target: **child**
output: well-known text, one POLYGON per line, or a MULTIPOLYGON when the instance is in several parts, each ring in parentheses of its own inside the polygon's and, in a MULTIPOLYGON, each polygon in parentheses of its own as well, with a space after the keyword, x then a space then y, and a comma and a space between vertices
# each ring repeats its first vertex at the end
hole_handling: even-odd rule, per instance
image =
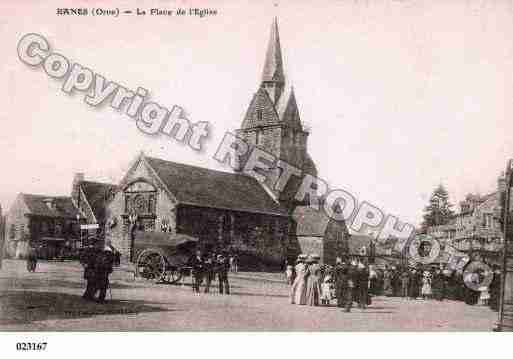
POLYGON ((421 293, 424 300, 429 299, 430 299, 432 294, 431 283, 431 276, 429 272, 425 271, 424 273, 424 277, 422 280, 423 285, 421 289, 421 293))
POLYGON ((322 291, 321 298, 321 304, 324 305, 329 305, 332 298, 332 294, 333 288, 332 283, 332 279, 331 275, 326 275, 321 286, 321 293, 322 291))

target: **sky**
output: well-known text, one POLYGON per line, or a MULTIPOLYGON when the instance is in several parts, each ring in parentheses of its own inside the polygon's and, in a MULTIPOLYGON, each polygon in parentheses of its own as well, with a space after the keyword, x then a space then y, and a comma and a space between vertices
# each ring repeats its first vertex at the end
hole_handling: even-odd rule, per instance
POLYGON ((225 132, 238 128, 253 95, 258 88, 272 20, 277 15, 287 80, 293 85, 303 122, 311 128, 308 147, 322 177, 333 188, 341 188, 413 225, 421 222, 422 211, 435 187, 443 182, 455 204, 469 192, 488 193, 495 190, 497 178, 513 154, 513 104, 510 97, 513 91, 513 3, 509 1, 279 1, 277 7, 273 1, 73 1, 73 6, 131 9, 211 8, 218 12, 209 18, 123 15, 119 17, 57 16, 56 9, 64 4, 60 1, 4 1, 0 2, 0 42, 3 46, 0 67, 0 106, 2 174, 0 178, 0 205, 7 210, 18 192, 68 195, 74 172, 85 172, 86 179, 117 183, 139 152, 169 160, 227 171, 212 158, 225 132), (19 60, 16 49, 18 41, 28 32, 44 35, 53 51, 131 89, 141 86, 150 91, 151 100, 169 108, 176 104, 184 108, 192 122, 209 121, 212 132, 201 154, 169 137, 143 135, 129 117, 108 107, 93 108, 84 103, 84 93, 66 94, 61 91, 62 81, 51 78, 40 68, 31 68, 19 60))

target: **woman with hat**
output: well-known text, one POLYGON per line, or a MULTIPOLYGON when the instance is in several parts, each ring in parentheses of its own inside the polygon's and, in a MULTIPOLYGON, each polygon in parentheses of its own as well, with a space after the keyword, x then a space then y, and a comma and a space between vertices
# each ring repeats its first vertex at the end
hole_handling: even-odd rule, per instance
POLYGON ((293 284, 291 288, 291 292, 290 296, 291 304, 306 305, 306 279, 308 275, 307 268, 305 261, 307 257, 303 254, 300 254, 297 259, 295 269, 296 276, 293 284))
POLYGON ((318 306, 321 293, 320 277, 321 273, 321 268, 319 264, 320 257, 316 254, 312 254, 308 260, 308 266, 307 270, 308 274, 306 286, 306 304, 310 306, 318 306))

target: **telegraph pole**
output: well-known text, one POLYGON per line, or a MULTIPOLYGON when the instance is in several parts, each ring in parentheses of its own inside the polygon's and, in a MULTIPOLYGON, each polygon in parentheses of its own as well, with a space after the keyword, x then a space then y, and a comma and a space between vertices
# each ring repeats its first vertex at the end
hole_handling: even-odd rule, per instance
POLYGON ((511 246, 511 236, 509 228, 510 203, 512 179, 512 170, 513 160, 509 160, 508 163, 505 174, 506 187, 505 192, 503 226, 503 246, 502 267, 499 315, 498 331, 513 331, 513 254, 510 250, 511 246))

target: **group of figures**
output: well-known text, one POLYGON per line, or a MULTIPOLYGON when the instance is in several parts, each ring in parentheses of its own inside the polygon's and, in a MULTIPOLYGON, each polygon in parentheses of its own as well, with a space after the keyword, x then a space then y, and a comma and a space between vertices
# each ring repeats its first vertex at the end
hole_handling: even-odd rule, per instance
POLYGON ((409 299, 418 299, 416 298, 444 300, 445 296, 445 278, 441 269, 422 270, 418 268, 399 268, 386 266, 383 270, 375 268, 371 269, 370 292, 376 295, 397 296, 409 299))
POLYGON ((205 281, 204 289, 204 293, 209 293, 212 282, 218 279, 218 294, 230 294, 230 288, 228 278, 229 271, 236 272, 238 271, 238 258, 231 256, 228 257, 224 254, 217 254, 213 252, 204 254, 199 250, 188 260, 188 265, 191 267, 193 279, 193 291, 198 294, 200 293, 200 287, 205 281))
POLYGON ((348 313, 355 301, 362 310, 370 305, 372 296, 402 297, 408 300, 415 300, 420 298, 426 300, 459 300, 471 305, 479 304, 484 305, 489 305, 492 310, 498 311, 500 291, 501 272, 497 266, 493 266, 493 278, 488 286, 480 286, 477 290, 466 283, 465 274, 461 271, 450 271, 442 265, 438 267, 404 267, 367 265, 365 259, 355 258, 347 261, 337 257, 335 266, 319 264, 319 256, 314 254, 309 256, 302 254, 297 258, 295 266, 287 264, 286 274, 288 282, 291 286, 290 299, 291 304, 316 306, 321 305, 329 305, 332 299, 336 299, 337 306, 345 308, 348 313))
POLYGON ((353 302, 357 303, 359 308, 365 309, 370 304, 369 287, 369 266, 356 258, 350 261, 344 261, 340 258, 337 258, 335 267, 319 264, 319 256, 314 254, 309 256, 302 254, 297 257, 295 268, 290 265, 287 266, 287 276, 288 280, 291 285, 290 300, 292 304, 315 306, 324 305, 329 305, 331 301, 336 298, 338 307, 344 307, 346 312, 350 312, 353 302))
POLYGON ((445 299, 454 300, 460 300, 470 305, 474 305, 479 303, 490 306, 493 310, 498 310, 498 306, 500 291, 500 278, 501 272, 497 266, 493 266, 493 278, 489 286, 482 287, 477 290, 471 288, 465 283, 463 271, 452 271, 442 266, 422 269, 423 268, 386 266, 382 269, 372 266, 370 272, 370 283, 369 290, 372 295, 383 295, 391 297, 401 297, 412 300, 420 298, 427 300, 432 299, 441 301, 445 299))
POLYGON ((86 248, 81 252, 80 261, 84 268, 84 279, 87 281, 85 293, 83 295, 84 300, 96 301, 102 304, 105 300, 107 291, 109 287, 109 276, 113 271, 113 267, 116 261, 116 255, 111 247, 107 245, 105 245, 103 241, 97 241, 94 245, 86 248), (98 298, 95 296, 99 292, 98 298))

